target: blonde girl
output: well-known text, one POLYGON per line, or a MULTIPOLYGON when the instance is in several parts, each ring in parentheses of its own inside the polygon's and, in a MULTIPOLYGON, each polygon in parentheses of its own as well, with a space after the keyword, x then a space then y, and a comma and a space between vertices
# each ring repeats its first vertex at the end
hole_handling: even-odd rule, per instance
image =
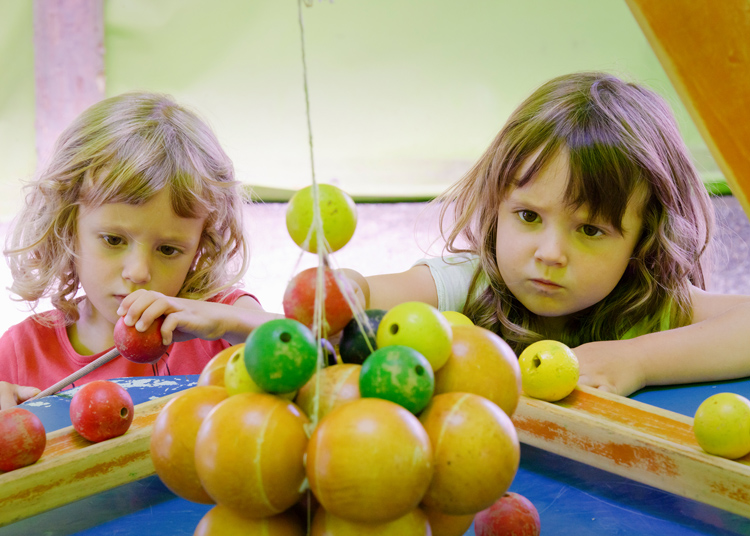
POLYGON ((168 96, 148 93, 130 93, 103 100, 82 113, 60 136, 48 164, 27 188, 25 202, 9 236, 5 252, 13 279, 10 291, 33 308, 45 297, 54 309, 34 315, 8 330, 0 340, 0 408, 7 408, 25 400, 96 359, 113 346, 113 327, 120 316, 143 332, 160 316, 166 316, 160 333, 170 349, 156 365, 141 365, 117 358, 84 377, 80 382, 117 377, 199 373, 204 365, 218 350, 243 341, 251 329, 274 315, 264 312, 253 296, 237 288, 248 264, 248 250, 243 229, 242 213, 244 200, 231 163, 209 126, 193 112, 176 104, 168 96))

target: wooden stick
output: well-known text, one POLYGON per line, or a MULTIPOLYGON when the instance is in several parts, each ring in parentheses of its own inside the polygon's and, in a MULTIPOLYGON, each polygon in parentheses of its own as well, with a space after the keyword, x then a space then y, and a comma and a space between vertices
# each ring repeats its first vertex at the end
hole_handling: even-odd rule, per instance
POLYGON ((43 455, 35 464, 0 475, 0 527, 71 502, 151 475, 155 472, 150 453, 150 438, 154 422, 159 412, 169 400, 181 393, 179 392, 137 405, 130 429, 122 436, 97 443, 91 443, 80 436, 71 426, 47 434, 47 444, 43 455))
POLYGON ((119 350, 115 347, 103 355, 62 380, 42 391, 30 399, 28 400, 31 401, 52 395, 84 376, 96 369, 112 360, 120 355, 119 350))
POLYGON ((672 493, 708 504, 750 518, 750 455, 738 460, 730 460, 705 453, 697 443, 692 430, 693 419, 629 399, 580 385, 571 395, 555 404, 522 396, 513 418, 519 438, 522 442, 672 493))

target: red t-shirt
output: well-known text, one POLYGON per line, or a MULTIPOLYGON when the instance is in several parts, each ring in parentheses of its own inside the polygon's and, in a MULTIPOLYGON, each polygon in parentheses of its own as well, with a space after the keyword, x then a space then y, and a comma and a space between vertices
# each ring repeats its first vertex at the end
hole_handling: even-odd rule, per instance
MULTIPOLYGON (((53 310, 34 315, 8 329, 0 339, 0 380, 14 384, 45 389, 90 363, 107 352, 83 357, 72 348, 60 311, 53 310), (41 316, 57 321, 50 325, 42 324, 35 319, 41 316)), ((199 374, 207 362, 220 351, 230 346, 228 342, 221 339, 214 341, 193 339, 171 344, 163 357, 154 364, 135 364, 120 355, 75 382, 80 385, 95 380, 128 377, 199 374)), ((253 296, 243 290, 233 290, 215 301, 232 305, 242 296, 253 296)))

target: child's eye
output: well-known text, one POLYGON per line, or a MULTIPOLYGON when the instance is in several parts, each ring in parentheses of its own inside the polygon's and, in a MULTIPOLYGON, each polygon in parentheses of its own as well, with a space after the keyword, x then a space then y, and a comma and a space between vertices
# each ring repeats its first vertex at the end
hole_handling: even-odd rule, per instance
POLYGON ((519 217, 523 222, 528 223, 533 223, 537 221, 539 217, 537 213, 529 210, 521 210, 517 212, 519 217))
POLYGON ((581 227, 582 233, 588 237, 592 237, 603 236, 604 232, 599 228, 592 225, 586 224, 581 227))
POLYGON ((159 248, 160 253, 161 253, 166 256, 171 257, 169 256, 174 256, 180 253, 180 251, 176 248, 172 246, 164 245, 159 248))
POLYGON ((121 245, 124 243, 123 238, 115 235, 102 235, 102 239, 107 245, 112 247, 121 245))

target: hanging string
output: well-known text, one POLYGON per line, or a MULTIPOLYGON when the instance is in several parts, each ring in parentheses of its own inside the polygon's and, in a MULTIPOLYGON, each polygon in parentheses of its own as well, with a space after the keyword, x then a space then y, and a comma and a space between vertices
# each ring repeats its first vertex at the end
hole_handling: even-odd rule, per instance
MULTIPOLYGON (((306 48, 302 4, 302 0, 298 0, 298 19, 299 23, 303 82, 311 171, 312 185, 311 191, 312 195, 313 221, 306 242, 310 240, 310 233, 315 232, 318 263, 316 278, 316 296, 314 305, 313 328, 315 332, 318 357, 315 376, 316 380, 313 402, 313 410, 310 419, 309 433, 317 426, 319 411, 320 373, 325 358, 322 341, 323 337, 323 327, 325 322, 324 301, 324 268, 328 263, 327 255, 328 247, 324 237, 321 213, 319 203, 319 191, 316 179, 313 144, 306 56, 306 48)), ((310 4, 305 3, 309 8, 310 4)))

